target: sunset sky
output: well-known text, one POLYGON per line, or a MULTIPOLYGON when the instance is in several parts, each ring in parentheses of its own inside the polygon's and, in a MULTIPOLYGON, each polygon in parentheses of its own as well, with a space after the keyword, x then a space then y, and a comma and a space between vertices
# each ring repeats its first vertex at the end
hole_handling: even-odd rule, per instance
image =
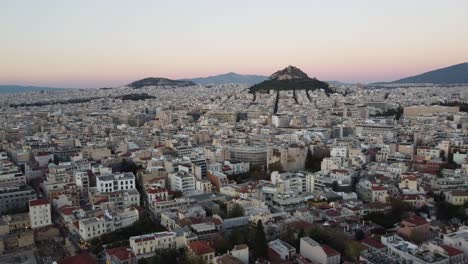
POLYGON ((307 0, 170 0, 166 1, 152 0, 81 0, 77 1, 57 0, 0 0, 0 84, 11 84, 65 87, 97 87, 122 85, 144 77, 184 78, 205 76, 231 72, 268 75, 284 66, 293 65, 322 80, 365 82, 393 80, 430 70, 468 61, 468 1, 458 0, 325 0, 321 1, 307 0))

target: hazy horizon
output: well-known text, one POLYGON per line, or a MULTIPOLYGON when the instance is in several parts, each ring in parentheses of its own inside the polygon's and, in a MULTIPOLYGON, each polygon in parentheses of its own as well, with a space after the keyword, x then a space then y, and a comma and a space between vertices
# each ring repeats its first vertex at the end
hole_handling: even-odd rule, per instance
POLYGON ((346 1, 245 1, 218 1, 212 0, 190 1, 136 1, 110 0, 96 1, 86 0, 74 2, 54 0, 17 0, 0 3, 0 23, 8 26, 1 29, 3 38, 0 51, 0 84, 44 86, 66 88, 87 88, 119 86, 146 77, 164 77, 174 79, 203 77, 233 72, 241 74, 268 75, 289 65, 297 66, 310 76, 329 81, 362 82, 391 81, 468 61, 468 35, 464 32, 468 25, 468 2, 452 1, 374 1, 368 0, 346 1))

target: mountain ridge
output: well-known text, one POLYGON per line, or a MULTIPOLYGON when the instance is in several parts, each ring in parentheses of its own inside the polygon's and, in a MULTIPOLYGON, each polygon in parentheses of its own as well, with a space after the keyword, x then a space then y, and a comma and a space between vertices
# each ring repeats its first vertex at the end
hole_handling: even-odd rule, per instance
POLYGON ((0 85, 0 94, 13 93, 23 93, 30 92, 51 91, 62 91, 68 88, 47 87, 39 86, 35 86, 15 85, 0 85))
POLYGON ((464 62, 450 66, 433 70, 416 75, 400 79, 389 83, 393 84, 406 83, 422 83, 445 84, 468 84, 468 62, 464 62))
POLYGON ((166 78, 158 77, 148 77, 133 82, 127 85, 127 86, 132 88, 137 89, 147 86, 170 86, 181 87, 196 86, 197 84, 193 82, 184 80, 174 80, 166 78))
POLYGON ((233 72, 229 72, 227 73, 221 74, 204 77, 200 77, 180 79, 181 80, 187 80, 202 85, 215 84, 213 85, 222 84, 228 84, 232 83, 241 84, 254 84, 259 83, 267 79, 267 76, 259 75, 244 74, 240 74, 233 72))

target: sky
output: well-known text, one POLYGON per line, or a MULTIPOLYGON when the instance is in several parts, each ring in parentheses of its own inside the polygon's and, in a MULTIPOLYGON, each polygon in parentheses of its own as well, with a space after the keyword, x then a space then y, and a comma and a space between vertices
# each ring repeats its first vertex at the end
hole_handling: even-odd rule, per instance
POLYGON ((284 0, 89 0, 70 1, 61 0, 0 0, 0 84, 15 84, 75 88, 119 86, 146 77, 186 78, 207 76, 230 72, 268 75, 289 65, 297 66, 310 76, 323 80, 359 82, 389 81, 468 61, 468 1, 458 0, 284 0))

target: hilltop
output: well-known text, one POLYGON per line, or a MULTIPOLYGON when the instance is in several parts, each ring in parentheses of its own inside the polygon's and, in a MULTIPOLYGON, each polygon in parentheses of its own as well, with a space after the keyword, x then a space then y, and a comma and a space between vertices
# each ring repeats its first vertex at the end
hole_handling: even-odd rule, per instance
POLYGON ((246 75, 238 74, 233 72, 229 72, 229 73, 211 76, 187 79, 183 79, 202 85, 215 84, 213 85, 224 84, 257 84, 269 78, 267 76, 257 75, 246 75))
POLYGON ((0 94, 9 93, 21 93, 32 92, 51 91, 62 91, 65 89, 63 88, 44 87, 36 86, 30 86, 12 85, 0 85, 0 94))
POLYGON ((173 80, 165 78, 164 78, 148 77, 150 78, 146 78, 136 81, 134 81, 126 86, 131 87, 136 89, 141 88, 147 86, 172 86, 179 87, 196 86, 195 82, 184 80, 173 80))
POLYGON ((269 79, 262 82, 251 87, 249 91, 252 93, 261 92, 268 92, 271 90, 281 91, 286 90, 300 90, 313 91, 319 89, 323 89, 327 94, 333 92, 329 87, 329 86, 326 82, 320 81, 315 78, 309 78, 308 75, 298 68, 293 66, 289 66, 272 74, 269 79))

